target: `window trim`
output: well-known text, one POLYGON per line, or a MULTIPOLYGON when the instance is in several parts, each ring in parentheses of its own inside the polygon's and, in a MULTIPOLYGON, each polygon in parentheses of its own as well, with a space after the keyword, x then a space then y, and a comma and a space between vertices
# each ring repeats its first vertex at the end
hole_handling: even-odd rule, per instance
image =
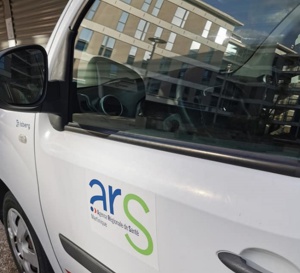
POLYGON ((65 128, 66 131, 83 134, 92 137, 98 137, 129 144, 176 154, 208 160, 231 165, 253 169, 259 171, 263 171, 293 177, 300 177, 300 162, 296 159, 259 153, 214 146, 202 144, 198 144, 181 141, 134 134, 126 132, 122 132, 82 125, 73 122, 68 124, 65 128))
POLYGON ((80 26, 85 17, 95 1, 89 1, 84 5, 83 5, 80 13, 73 18, 73 22, 70 27, 66 26, 66 33, 64 42, 65 44, 61 52, 65 53, 65 57, 61 61, 61 66, 62 76, 60 81, 56 80, 57 81, 48 82, 48 91, 53 88, 57 92, 60 90, 66 90, 66 92, 60 92, 59 96, 56 92, 57 98, 54 94, 54 100, 60 99, 60 103, 56 103, 55 106, 50 103, 45 103, 42 108, 42 112, 47 112, 47 109, 51 109, 51 114, 48 114, 49 120, 53 128, 58 131, 64 131, 66 125, 72 121, 72 117, 70 113, 73 113, 73 108, 74 94, 72 91, 74 87, 73 80, 73 68, 75 52, 75 46, 76 40, 80 26))

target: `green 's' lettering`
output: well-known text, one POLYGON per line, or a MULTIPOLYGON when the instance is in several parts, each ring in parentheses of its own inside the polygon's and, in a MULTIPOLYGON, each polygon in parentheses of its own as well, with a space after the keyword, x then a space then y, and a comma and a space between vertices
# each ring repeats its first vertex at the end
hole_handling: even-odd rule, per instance
POLYGON ((147 205, 139 196, 132 194, 128 194, 124 199, 124 204, 123 202, 124 210, 124 211, 128 219, 137 227, 143 232, 146 237, 148 241, 148 246, 146 249, 142 249, 133 243, 133 242, 128 234, 125 235, 125 236, 129 243, 135 250, 141 254, 146 255, 151 255, 153 251, 153 241, 151 236, 147 229, 130 214, 128 207, 129 201, 133 200, 137 202, 141 205, 145 212, 145 213, 149 213, 149 209, 147 205))

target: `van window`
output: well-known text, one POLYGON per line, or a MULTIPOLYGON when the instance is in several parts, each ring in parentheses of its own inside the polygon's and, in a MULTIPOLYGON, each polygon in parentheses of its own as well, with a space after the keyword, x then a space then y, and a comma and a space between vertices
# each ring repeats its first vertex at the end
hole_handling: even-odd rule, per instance
POLYGON ((108 130, 175 140, 192 143, 197 143, 250 151, 288 156, 299 158, 300 115, 300 74, 299 63, 300 43, 299 18, 300 8, 295 1, 259 1, 255 0, 238 2, 209 0, 203 1, 101 1, 86 14, 94 13, 82 21, 75 46, 73 81, 75 82, 79 107, 73 114, 73 122, 96 131, 108 130), (89 29, 89 35, 84 35, 89 29))

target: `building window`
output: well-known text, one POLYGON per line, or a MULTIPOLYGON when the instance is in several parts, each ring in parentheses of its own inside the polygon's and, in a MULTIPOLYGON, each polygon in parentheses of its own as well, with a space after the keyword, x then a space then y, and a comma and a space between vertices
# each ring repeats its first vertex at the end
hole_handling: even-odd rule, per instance
POLYGON ((208 84, 212 76, 212 71, 208 70, 204 70, 203 72, 202 79, 202 83, 204 83, 208 84))
POLYGON ((188 70, 189 66, 190 65, 186 63, 182 63, 179 73, 178 77, 181 79, 183 79, 187 70, 188 70))
POLYGON ((144 40, 149 27, 149 22, 146 21, 141 19, 139 22, 136 32, 134 37, 140 40, 144 40))
POLYGON ((117 31, 122 32, 123 32, 125 25, 127 21, 129 15, 128 13, 123 11, 120 17, 119 21, 117 25, 117 31))
POLYGON ((160 73, 164 74, 168 74, 169 70, 170 70, 171 60, 171 59, 166 57, 162 57, 160 63, 160 65, 159 69, 160 73))
POLYGON ((153 16, 157 16, 160 10, 163 3, 163 0, 157 0, 154 8, 153 9, 152 14, 153 16))
POLYGON ((227 30, 225 28, 221 27, 220 27, 216 38, 215 41, 218 44, 223 45, 224 41, 224 40, 228 38, 227 35, 227 30))
POLYGON ((224 56, 228 57, 232 57, 237 55, 237 49, 238 49, 236 45, 229 43, 228 44, 226 50, 224 54, 224 56))
POLYGON ((144 55, 144 56, 141 67, 145 69, 147 69, 148 64, 151 57, 151 53, 150 51, 146 51, 144 55))
POLYGON ((145 12, 147 12, 151 4, 152 0, 145 0, 143 5, 141 9, 145 12))
POLYGON ((85 28, 83 28, 80 33, 79 38, 78 40, 75 48, 78 50, 82 51, 86 51, 86 50, 91 39, 93 34, 93 31, 89 29, 85 28))
POLYGON ((115 39, 111 37, 106 36, 105 35, 101 46, 99 51, 99 55, 109 58, 110 58, 115 44, 115 39))
POLYGON ((89 20, 92 20, 99 6, 101 1, 100 0, 96 0, 87 14, 85 18, 89 20))
POLYGON ((188 15, 189 15, 189 11, 186 10, 180 7, 178 7, 176 12, 173 18, 172 23, 173 24, 179 27, 183 28, 187 19, 188 15))
POLYGON ((120 0, 128 4, 131 4, 131 0, 120 0))
POLYGON ((209 33, 212 23, 211 21, 207 21, 204 29, 202 35, 202 37, 207 38, 209 34, 209 33))
POLYGON ((189 56, 193 57, 197 57, 201 44, 199 42, 193 41, 190 48, 189 55, 189 56))
POLYGON ((182 99, 184 101, 188 101, 190 90, 190 88, 189 87, 185 87, 183 92, 181 100, 182 99))
POLYGON ((137 47, 133 46, 132 45, 128 56, 127 63, 128 64, 133 65, 134 61, 137 51, 137 47))
POLYGON ((166 46, 167 47, 164 49, 169 50, 171 51, 173 47, 177 34, 176 34, 172 32, 171 32, 167 43, 166 46))
POLYGON ((157 28, 154 35, 155 38, 160 38, 162 34, 163 30, 163 28, 159 27, 157 27, 157 28))
POLYGON ((211 48, 210 48, 208 52, 205 53, 203 60, 203 62, 207 63, 211 63, 215 50, 211 48))
POLYGON ((80 51, 85 51, 87 47, 88 42, 87 44, 87 42, 82 40, 78 40, 77 44, 76 45, 76 49, 80 51))

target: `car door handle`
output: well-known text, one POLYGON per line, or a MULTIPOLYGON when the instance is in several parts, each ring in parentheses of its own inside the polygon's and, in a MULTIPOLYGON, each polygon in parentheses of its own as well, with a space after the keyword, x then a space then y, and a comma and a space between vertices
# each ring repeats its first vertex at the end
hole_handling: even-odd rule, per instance
POLYGON ((262 273, 262 272, 255 269, 247 264, 246 260, 239 256, 228 252, 219 252, 218 255, 219 258, 224 265, 225 265, 234 272, 237 273, 262 273))

